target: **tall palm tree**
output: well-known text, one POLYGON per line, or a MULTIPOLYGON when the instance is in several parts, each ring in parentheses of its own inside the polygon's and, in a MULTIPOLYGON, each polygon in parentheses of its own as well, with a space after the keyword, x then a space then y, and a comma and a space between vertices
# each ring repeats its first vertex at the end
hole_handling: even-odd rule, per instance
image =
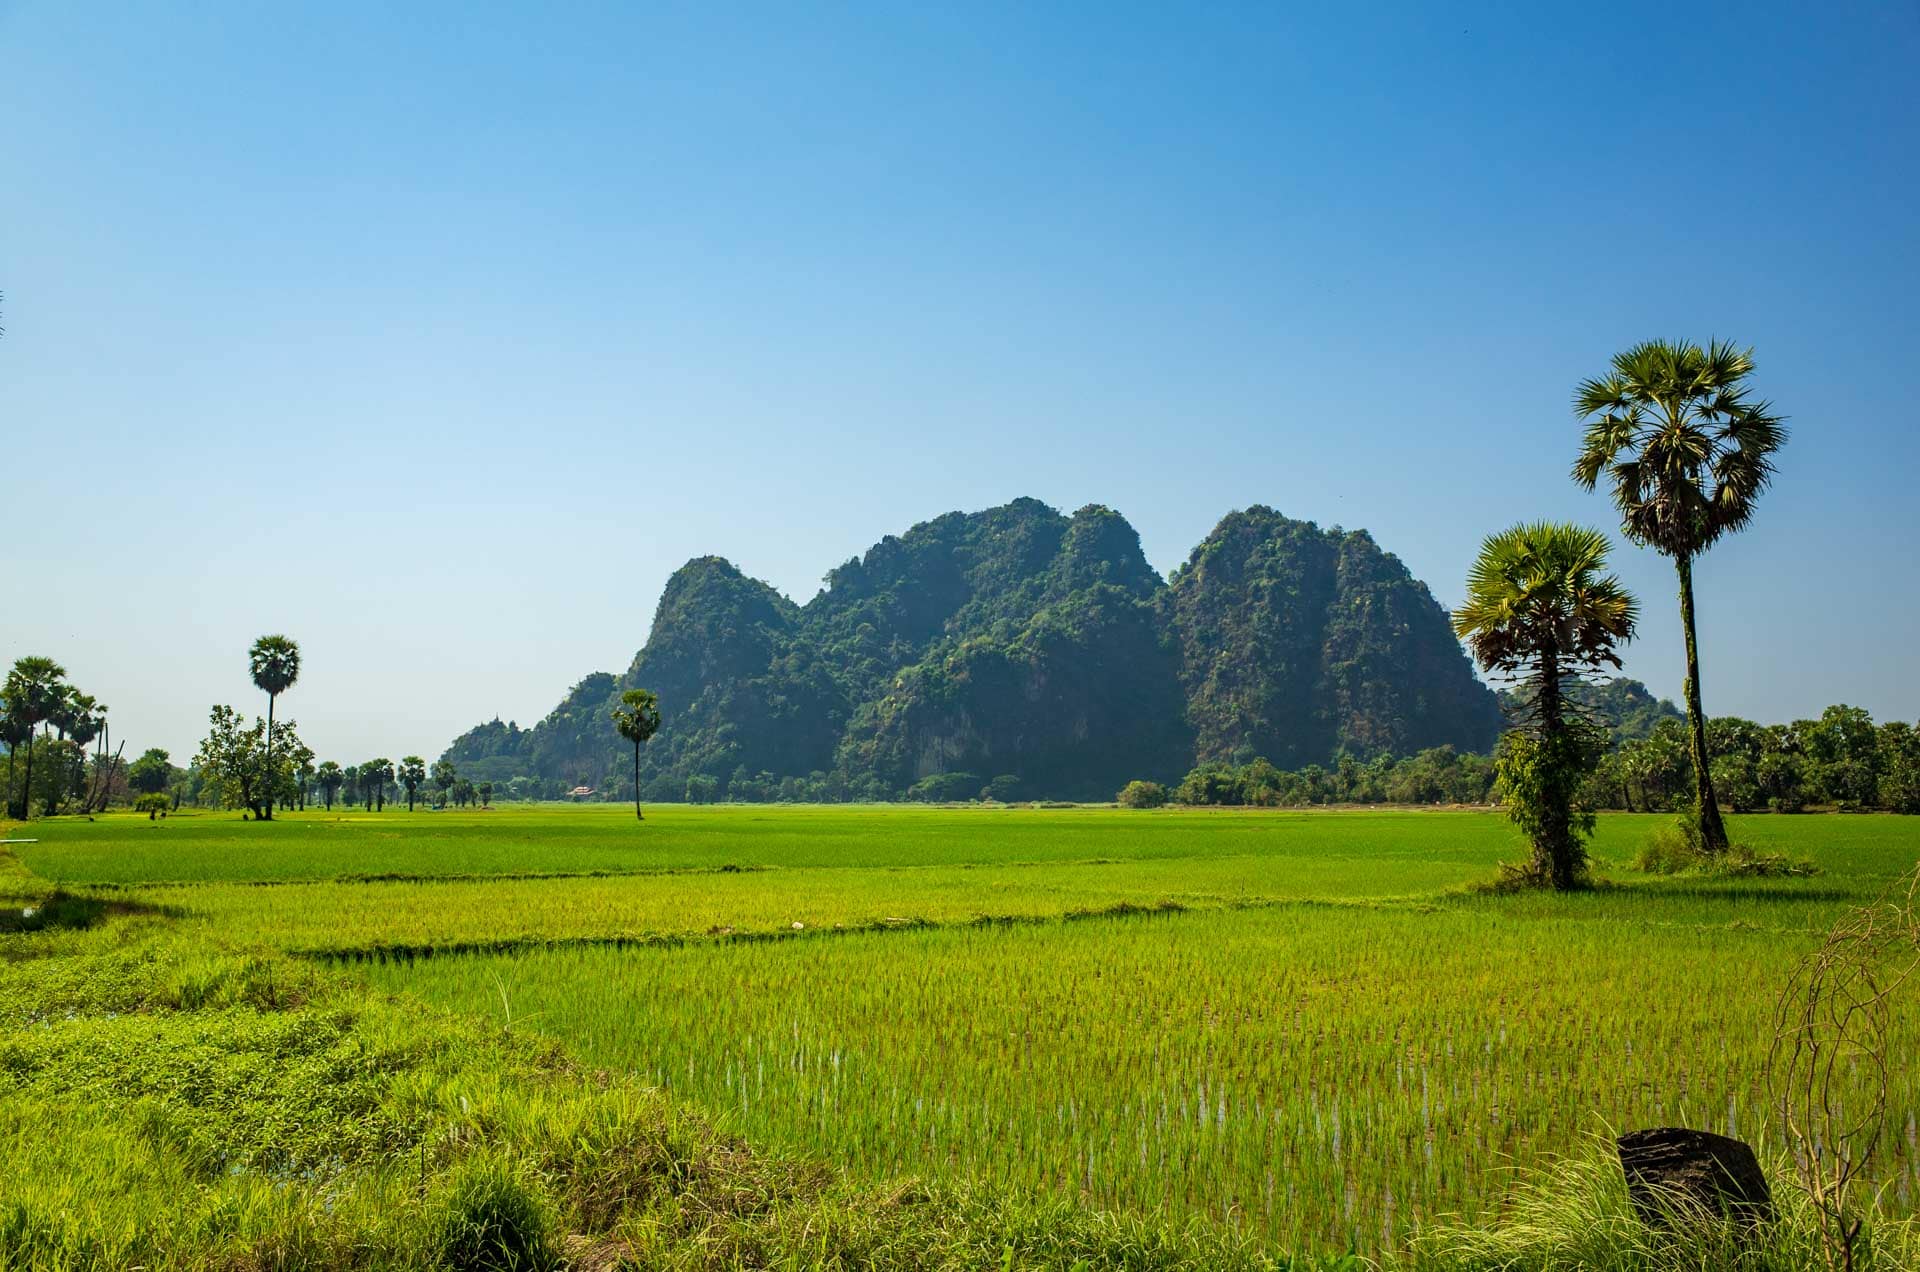
POLYGON ((398 779, 406 789, 409 813, 413 812, 417 788, 426 780, 427 770, 423 757, 415 756, 402 757, 397 773, 398 779))
POLYGON ((272 820, 274 797, 274 712, 277 696, 291 687, 297 680, 300 669, 300 652, 297 643, 285 636, 274 634, 260 637, 252 646, 249 654, 250 672, 254 685, 269 696, 265 755, 266 771, 263 820, 272 820))
POLYGON ((365 762, 359 766, 359 774, 363 789, 366 793, 366 804, 369 811, 379 812, 384 811, 384 798, 387 787, 393 783, 395 776, 394 767, 391 760, 384 756, 365 762))
POLYGON ((25 728, 28 751, 22 795, 16 815, 24 819, 31 815, 33 761, 32 731, 43 724, 65 701, 65 668, 50 658, 39 656, 26 656, 17 660, 0 690, 8 715, 25 728))
POLYGON ((1521 682, 1529 728, 1523 735, 1536 749, 1528 758, 1535 776, 1528 797, 1509 800, 1509 812, 1531 835, 1534 857, 1527 875, 1561 889, 1577 886, 1586 860, 1579 838, 1589 829, 1575 820, 1571 801, 1593 758, 1570 716, 1564 688, 1571 677, 1621 663, 1614 648, 1632 637, 1637 616, 1635 602, 1615 576, 1603 573, 1609 546, 1604 535, 1591 529, 1556 523, 1521 524, 1487 538, 1469 574, 1467 599, 1453 614, 1453 625, 1485 671, 1521 682))
POLYGON ((640 798, 640 752, 642 745, 656 733, 661 723, 657 695, 650 690, 635 688, 622 693, 621 704, 612 710, 611 717, 619 734, 633 744, 634 758, 633 775, 636 818, 643 820, 640 798))
POLYGON ((1587 424, 1581 452, 1573 467, 1574 480, 1591 491, 1605 472, 1628 539, 1669 556, 1676 565, 1686 653, 1685 693, 1699 830, 1704 850, 1725 851, 1728 840, 1712 786, 1701 698, 1692 576, 1693 561, 1726 534, 1738 532, 1752 521, 1757 501, 1774 474, 1773 454, 1786 442, 1787 428, 1768 402, 1749 399, 1745 382, 1755 367, 1751 352, 1717 340, 1707 346, 1654 340, 1615 355, 1609 374, 1583 382, 1575 393, 1575 411, 1587 424))
POLYGON ((8 759, 5 812, 9 817, 14 815, 12 796, 15 761, 22 746, 30 743, 33 735, 33 726, 14 714, 7 704, 0 703, 0 742, 8 747, 8 759))

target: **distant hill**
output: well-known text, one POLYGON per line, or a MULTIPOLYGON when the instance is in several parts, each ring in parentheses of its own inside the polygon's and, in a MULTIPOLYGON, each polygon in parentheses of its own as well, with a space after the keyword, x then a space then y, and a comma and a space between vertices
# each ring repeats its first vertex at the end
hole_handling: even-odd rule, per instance
MULTIPOLYGON (((1586 710, 1593 719, 1607 727, 1614 745, 1645 739, 1663 719, 1683 720, 1685 714, 1669 700, 1658 698, 1639 680, 1615 678, 1601 683, 1579 682, 1568 688, 1568 697, 1586 710)), ((1509 714, 1524 704, 1527 696, 1502 687, 1497 694, 1502 711, 1509 714)))
POLYGON ((1267 758, 1283 766, 1445 745, 1484 751, 1502 726, 1494 694, 1478 681, 1430 591, 1363 531, 1324 530, 1259 506, 1228 515, 1168 581, 1147 564, 1134 529, 1114 510, 1090 505, 1069 517, 1033 499, 975 513, 950 513, 883 540, 828 574, 825 589, 801 606, 717 556, 692 560, 669 579, 647 641, 624 674, 597 673, 580 680, 550 715, 528 730, 494 720, 458 737, 444 755, 477 777, 630 791, 630 759, 606 718, 620 691, 641 684, 661 695, 663 728, 642 754, 645 798, 874 798, 971 796, 994 779, 998 793, 1028 798, 1105 798, 1134 776, 1175 780, 1198 761, 1267 758))

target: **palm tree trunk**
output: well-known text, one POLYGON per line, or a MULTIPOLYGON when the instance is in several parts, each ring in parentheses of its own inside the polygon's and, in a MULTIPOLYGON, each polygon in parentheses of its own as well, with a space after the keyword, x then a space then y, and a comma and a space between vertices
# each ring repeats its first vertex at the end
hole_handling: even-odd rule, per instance
POLYGON ((271 820, 273 812, 273 732, 275 701, 276 695, 269 693, 269 714, 267 719, 265 788, 263 792, 264 802, 264 811, 261 820, 271 820))
MULTIPOLYGON (((21 804, 24 818, 30 819, 32 814, 31 803, 33 795, 31 783, 33 773, 35 749, 30 729, 28 742, 29 750, 25 772, 25 782, 21 804)), ((42 739, 44 742, 45 730, 43 725, 42 732, 42 739)))
POLYGON ((10 817, 13 809, 12 786, 15 760, 18 747, 16 744, 9 743, 6 795, 6 811, 10 817))
POLYGON ((639 783, 640 761, 640 746, 637 741, 634 745, 634 794, 636 814, 636 819, 644 819, 640 801, 640 787, 639 783))
POLYGON ((1535 871, 1544 873, 1556 890, 1570 890, 1576 882, 1576 865, 1571 838, 1571 810, 1558 772, 1564 740, 1565 724, 1557 653, 1550 649, 1541 656, 1541 682, 1536 698, 1541 738, 1547 761, 1545 768, 1553 774, 1551 789, 1544 791, 1546 807, 1542 811, 1542 834, 1535 846, 1535 871))
POLYGON ((1680 585, 1680 599, 1686 651, 1687 671, 1684 689, 1690 728, 1689 745, 1694 774, 1696 812, 1702 849, 1711 854, 1723 853, 1730 845, 1711 782, 1705 719, 1701 704, 1693 589, 1690 557, 1675 558, 1680 585))

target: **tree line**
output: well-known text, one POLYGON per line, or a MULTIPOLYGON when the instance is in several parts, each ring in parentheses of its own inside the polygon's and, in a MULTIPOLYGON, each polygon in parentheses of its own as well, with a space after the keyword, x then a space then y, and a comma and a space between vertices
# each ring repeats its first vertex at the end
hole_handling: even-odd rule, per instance
MULTIPOLYGON (((1729 811, 1795 813, 1819 806, 1845 811, 1920 813, 1920 728, 1898 721, 1877 725, 1865 709, 1836 704, 1814 719, 1767 726, 1733 716, 1709 720, 1707 731, 1715 796, 1729 811)), ((1404 757, 1341 757, 1334 763, 1283 770, 1260 758, 1241 764, 1214 763, 1198 766, 1176 785, 1135 780, 1119 793, 1119 802, 1131 808, 1163 805, 1293 807, 1342 804, 1487 805, 1500 798, 1496 756, 1461 752, 1442 746, 1404 757)), ((1685 719, 1663 719, 1644 737, 1623 738, 1615 734, 1576 792, 1574 803, 1593 810, 1675 812, 1690 808, 1695 791, 1685 719)))

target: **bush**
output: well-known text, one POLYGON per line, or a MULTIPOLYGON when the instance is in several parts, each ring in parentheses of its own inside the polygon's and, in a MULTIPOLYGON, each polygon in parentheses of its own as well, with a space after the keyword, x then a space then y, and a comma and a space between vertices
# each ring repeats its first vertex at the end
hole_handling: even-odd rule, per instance
POLYGON ((1690 812, 1680 816, 1674 823, 1656 828, 1648 837, 1633 862, 1634 869, 1647 873, 1663 875, 1700 874, 1723 877, 1808 877, 1819 873, 1819 868, 1809 861, 1788 858, 1779 854, 1759 854, 1745 844, 1732 844, 1724 854, 1712 854, 1704 851, 1695 816, 1690 812))
POLYGON ((1634 860, 1633 868, 1645 873, 1672 875, 1698 869, 1703 860, 1697 833, 1685 817, 1680 822, 1657 827, 1648 836, 1634 860))
POLYGON ((461 1167, 445 1200, 435 1243, 443 1266, 455 1272, 543 1272, 559 1262, 553 1219, 546 1199, 507 1160, 480 1156, 461 1167))
POLYGON ((935 803, 956 802, 973 799, 982 788, 982 779, 973 773, 955 772, 931 775, 914 784, 906 793, 908 800, 935 803))
POLYGON ((134 804, 134 812, 146 812, 150 820, 158 816, 164 816, 171 808, 171 802, 165 794, 157 793, 147 793, 138 797, 134 804))
POLYGON ((1117 802, 1123 807, 1135 809, 1150 809, 1164 807, 1170 801, 1170 793, 1164 785, 1153 781, 1133 780, 1117 794, 1117 802))
POLYGON ((1016 798, 1022 781, 1017 775, 1004 774, 995 777, 980 790, 979 798, 984 801, 1006 803, 1011 802, 1016 798))

